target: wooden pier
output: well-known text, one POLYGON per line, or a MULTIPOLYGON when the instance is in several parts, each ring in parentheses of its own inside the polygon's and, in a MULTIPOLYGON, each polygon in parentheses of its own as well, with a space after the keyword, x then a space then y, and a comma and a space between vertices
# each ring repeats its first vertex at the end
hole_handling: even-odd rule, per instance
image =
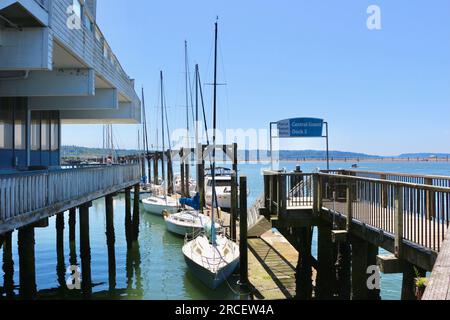
MULTIPOLYGON (((260 212, 293 243, 299 238, 308 239, 309 231, 312 227, 318 227, 318 237, 317 286, 315 296, 327 298, 379 299, 379 292, 367 288, 367 268, 374 264, 378 264, 381 270, 387 273, 403 273, 402 299, 414 299, 416 294, 414 280, 417 275, 424 275, 426 271, 433 271, 425 296, 437 299, 449 299, 449 287, 448 248, 448 230, 450 222, 450 177, 426 176, 355 171, 332 171, 310 174, 267 171, 264 177, 264 205, 260 212), (377 255, 379 247, 391 252, 392 256, 377 255), (334 265, 337 265, 337 278, 333 276, 334 265), (447 285, 441 290, 434 288, 443 284, 447 285), (323 282, 335 285, 324 286, 323 282)), ((311 262, 300 260, 298 272, 306 272, 308 281, 312 281, 312 266, 311 262)), ((303 245, 299 252, 309 249, 303 245)))

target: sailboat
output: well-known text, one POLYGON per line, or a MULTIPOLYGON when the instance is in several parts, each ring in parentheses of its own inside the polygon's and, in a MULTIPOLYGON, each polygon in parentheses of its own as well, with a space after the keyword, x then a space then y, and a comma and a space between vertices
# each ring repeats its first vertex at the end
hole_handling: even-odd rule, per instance
MULTIPOLYGON (((174 198, 168 196, 167 187, 167 183, 163 183, 163 195, 153 195, 149 197, 142 200, 144 210, 150 213, 162 216, 164 212, 173 213, 177 212, 180 208, 178 201, 174 198)), ((164 151, 165 149, 165 119, 164 115, 165 113, 164 94, 163 73, 161 70, 160 74, 161 88, 161 111, 162 133, 162 145, 164 151)), ((164 164, 166 155, 163 151, 163 157, 162 174, 164 180, 165 178, 165 168, 164 164)))
MULTIPOLYGON (((227 238, 224 234, 218 233, 215 227, 215 214, 217 203, 211 207, 211 229, 209 233, 203 234, 198 236, 194 239, 186 242, 182 249, 183 254, 187 265, 192 273, 207 286, 212 289, 218 288, 235 270, 239 263, 239 247, 235 242, 227 238)), ((214 195, 215 189, 216 148, 217 108, 217 56, 218 34, 218 25, 216 21, 215 26, 215 58, 214 65, 213 126, 213 137, 212 176, 212 189, 214 195)))

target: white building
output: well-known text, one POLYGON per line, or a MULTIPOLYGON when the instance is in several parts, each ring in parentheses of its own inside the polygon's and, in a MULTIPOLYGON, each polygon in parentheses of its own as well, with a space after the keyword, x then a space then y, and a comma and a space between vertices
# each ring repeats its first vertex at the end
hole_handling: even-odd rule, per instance
POLYGON ((140 101, 134 89, 134 80, 129 78, 122 68, 96 23, 96 0, 0 0, 0 169, 18 169, 36 166, 58 166, 60 155, 60 124, 140 123, 141 114, 140 101))

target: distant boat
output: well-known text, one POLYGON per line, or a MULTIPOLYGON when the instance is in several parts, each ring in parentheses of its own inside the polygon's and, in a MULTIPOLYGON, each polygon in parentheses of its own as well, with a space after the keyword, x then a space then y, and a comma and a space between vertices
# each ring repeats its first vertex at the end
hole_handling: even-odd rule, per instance
POLYGON ((359 165, 358 164, 354 164, 353 163, 352 168, 359 168, 359 165))
MULTIPOLYGON (((223 209, 227 209, 231 208, 231 176, 220 175, 220 176, 215 175, 215 195, 217 198, 217 206, 223 209)), ((213 191, 212 188, 212 177, 207 175, 206 179, 206 191, 205 195, 206 203, 210 206, 212 206, 213 191)))
MULTIPOLYGON (((194 196, 197 192, 197 184, 195 180, 190 178, 189 181, 189 196, 194 196)), ((175 181, 175 192, 179 194, 182 194, 182 181, 181 176, 176 176, 175 181)))

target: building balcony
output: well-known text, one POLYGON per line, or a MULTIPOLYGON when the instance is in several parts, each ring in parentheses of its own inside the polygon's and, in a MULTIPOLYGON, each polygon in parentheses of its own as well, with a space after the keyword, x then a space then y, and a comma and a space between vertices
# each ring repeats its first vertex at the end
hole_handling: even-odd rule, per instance
POLYGON ((140 101, 135 91, 134 82, 125 72, 102 33, 96 22, 96 2, 91 0, 0 0, 0 37, 0 97, 29 97, 32 110, 61 110, 61 121, 69 123, 140 123, 140 101), (74 8, 75 3, 79 5, 78 9, 74 8))

